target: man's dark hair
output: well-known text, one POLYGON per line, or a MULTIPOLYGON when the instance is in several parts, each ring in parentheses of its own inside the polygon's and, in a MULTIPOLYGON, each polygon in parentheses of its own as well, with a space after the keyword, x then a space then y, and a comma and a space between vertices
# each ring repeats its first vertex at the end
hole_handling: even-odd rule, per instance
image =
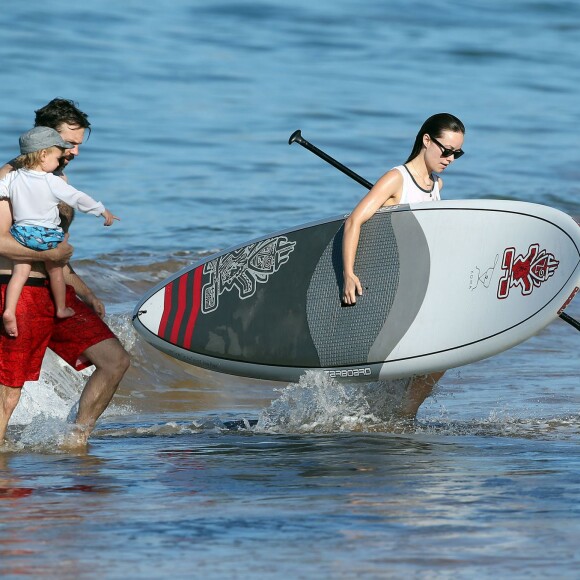
POLYGON ((91 130, 88 116, 78 108, 78 104, 71 100, 60 98, 55 98, 43 107, 35 111, 35 126, 43 126, 50 127, 56 130, 64 123, 68 124, 75 128, 83 128, 88 130, 89 134, 91 130))

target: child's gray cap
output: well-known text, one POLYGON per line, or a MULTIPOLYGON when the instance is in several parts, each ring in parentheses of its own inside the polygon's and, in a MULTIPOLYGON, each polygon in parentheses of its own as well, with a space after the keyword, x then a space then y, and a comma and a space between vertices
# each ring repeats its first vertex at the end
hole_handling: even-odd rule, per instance
POLYGON ((75 146, 63 140, 59 133, 54 129, 47 127, 35 127, 20 136, 19 141, 21 154, 26 154, 56 146, 67 149, 71 149, 75 146))

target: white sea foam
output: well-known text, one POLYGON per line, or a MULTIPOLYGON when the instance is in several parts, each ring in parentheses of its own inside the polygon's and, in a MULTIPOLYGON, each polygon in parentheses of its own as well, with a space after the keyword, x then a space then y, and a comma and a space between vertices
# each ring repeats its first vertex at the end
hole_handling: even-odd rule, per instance
MULTIPOLYGON (((45 355, 39 380, 25 383, 20 400, 10 421, 10 430, 16 427, 20 434, 17 439, 18 446, 48 448, 60 445, 69 433, 78 408, 78 401, 86 382, 93 372, 93 367, 77 372, 49 349, 45 355)), ((131 347, 134 334, 128 316, 122 317, 110 317, 107 322, 126 348, 131 347)), ((133 410, 129 405, 119 405, 113 401, 103 413, 103 417, 132 414, 133 410)))
POLYGON ((343 384, 321 372, 307 371, 300 379, 298 383, 292 383, 280 391, 280 396, 272 402, 270 406, 261 413, 256 429, 274 432, 322 432, 351 431, 375 429, 386 422, 391 423, 395 420, 393 413, 399 406, 407 385, 408 379, 361 384, 343 384))
POLYGON ((74 370, 51 351, 49 349, 45 356, 39 381, 25 383, 19 403, 11 419, 11 424, 25 425, 30 423, 37 416, 51 417, 65 420, 68 416, 79 397, 87 378, 93 371, 88 369, 79 373, 74 370))

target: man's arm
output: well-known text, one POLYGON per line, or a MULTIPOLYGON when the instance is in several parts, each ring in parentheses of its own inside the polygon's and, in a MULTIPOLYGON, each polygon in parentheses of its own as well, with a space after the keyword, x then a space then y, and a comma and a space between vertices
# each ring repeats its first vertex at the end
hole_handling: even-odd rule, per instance
POLYGON ((105 306, 96 296, 77 273, 73 269, 71 265, 67 264, 64 269, 64 273, 65 283, 73 287, 78 297, 96 312, 97 315, 102 318, 105 316, 105 306))
POLYGON ((0 168, 0 179, 9 173, 15 168, 13 167, 12 162, 8 162, 0 168))
POLYGON ((0 199, 0 255, 12 260, 21 260, 35 262, 57 262, 66 263, 71 257, 73 252, 73 248, 68 242, 68 234, 65 238, 65 241, 61 242, 55 249, 43 251, 38 251, 27 248, 16 241, 9 232, 12 222, 12 215, 9 203, 6 199, 0 199))

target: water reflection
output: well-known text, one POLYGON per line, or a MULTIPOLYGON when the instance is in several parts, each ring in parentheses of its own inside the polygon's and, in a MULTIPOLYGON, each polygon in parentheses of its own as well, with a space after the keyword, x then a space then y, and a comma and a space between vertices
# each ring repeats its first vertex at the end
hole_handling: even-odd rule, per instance
POLYGON ((119 482, 106 471, 107 460, 90 454, 68 455, 44 455, 15 453, 2 451, 0 455, 0 519, 2 523, 2 532, 0 536, 0 571, 4 576, 23 575, 43 577, 48 567, 51 571, 51 577, 81 577, 85 571, 75 560, 64 561, 53 556, 47 546, 57 547, 73 543, 87 534, 93 525, 96 514, 102 514, 110 495, 116 493, 120 487, 119 482))

